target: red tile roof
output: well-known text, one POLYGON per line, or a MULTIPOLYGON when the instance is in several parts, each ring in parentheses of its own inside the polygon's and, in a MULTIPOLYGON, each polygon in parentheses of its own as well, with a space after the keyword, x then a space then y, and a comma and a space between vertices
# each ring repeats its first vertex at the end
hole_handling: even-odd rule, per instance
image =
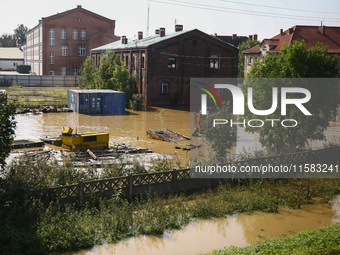
POLYGON ((329 47, 328 53, 340 53, 340 27, 313 26, 303 26, 297 25, 291 28, 290 28, 275 36, 270 39, 265 39, 258 45, 243 52, 244 53, 260 53, 260 45, 265 42, 271 47, 267 52, 279 52, 284 44, 288 44, 294 40, 299 41, 305 40, 307 48, 314 46, 317 42, 321 42, 324 45, 330 46, 329 47))

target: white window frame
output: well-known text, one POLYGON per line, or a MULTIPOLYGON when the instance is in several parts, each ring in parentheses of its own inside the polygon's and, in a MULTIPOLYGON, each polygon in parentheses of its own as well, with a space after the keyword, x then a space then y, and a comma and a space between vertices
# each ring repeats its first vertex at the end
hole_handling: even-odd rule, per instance
POLYGON ((86 31, 87 30, 83 29, 81 31, 81 40, 86 40, 86 31))
POLYGON ((53 71, 51 71, 49 72, 50 76, 54 76, 55 72, 53 71))
POLYGON ((86 47, 84 46, 79 46, 78 49, 78 55, 81 56, 86 56, 86 47))
POLYGON ((68 46, 66 45, 62 45, 61 50, 61 56, 68 56, 68 46))
POLYGON ((73 76, 78 76, 78 67, 76 66, 74 67, 73 68, 73 76))
POLYGON ((177 65, 177 61, 176 57, 169 57, 168 60, 168 69, 176 69, 177 65))
POLYGON ((55 46, 55 31, 54 29, 50 29, 49 32, 49 45, 51 46, 55 46))
POLYGON ((55 64, 55 55, 51 53, 49 57, 50 61, 50 64, 55 64))
POLYGON ((168 82, 165 81, 161 83, 161 93, 162 95, 166 95, 169 94, 169 86, 168 82))
POLYGON ((62 40, 66 40, 66 29, 61 29, 60 39, 62 40))
POLYGON ((220 59, 218 55, 211 55, 210 60, 210 69, 220 69, 220 59))
POLYGON ((61 74, 62 76, 66 76, 66 68, 64 65, 61 69, 61 74))
POLYGON ((73 40, 77 40, 78 38, 78 30, 77 29, 73 29, 73 31, 72 36, 73 40))

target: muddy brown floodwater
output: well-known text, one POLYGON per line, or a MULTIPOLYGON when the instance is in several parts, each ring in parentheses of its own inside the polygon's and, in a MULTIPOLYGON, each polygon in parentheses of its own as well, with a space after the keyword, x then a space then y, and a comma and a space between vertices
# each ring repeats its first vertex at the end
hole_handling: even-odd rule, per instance
POLYGON ((221 249, 232 245, 241 247, 270 238, 278 238, 285 236, 292 235, 300 231, 317 228, 330 225, 334 223, 340 223, 340 195, 330 204, 318 204, 305 206, 304 209, 288 210, 283 210, 278 213, 268 213, 256 212, 250 215, 242 214, 207 220, 198 220, 189 224, 181 230, 176 230, 167 232, 161 236, 140 236, 132 238, 113 244, 109 244, 100 246, 96 246, 92 249, 78 252, 71 252, 63 254, 65 255, 107 255, 111 254, 138 255, 154 255, 158 254, 167 255, 179 254, 191 255, 210 252, 215 249, 221 249))
MULTIPOLYGON (((190 158, 189 152, 174 147, 179 147, 183 148, 190 144, 202 144, 202 148, 191 151, 194 153, 201 153, 206 157, 212 157, 212 150, 203 142, 203 138, 192 137, 193 141, 183 141, 177 144, 160 141, 148 138, 145 132, 149 129, 158 129, 167 128, 190 137, 190 112, 185 110, 179 110, 160 108, 151 108, 151 111, 135 111, 127 110, 125 115, 115 116, 94 116, 75 113, 52 113, 36 115, 30 114, 16 115, 17 122, 16 139, 38 139, 45 136, 59 136, 63 127, 69 126, 78 132, 101 131, 110 133, 110 142, 126 143, 135 146, 139 146, 151 149, 158 153, 170 155, 174 156, 175 161, 178 161, 185 165, 189 162, 190 158)), ((258 135, 245 132, 243 128, 238 128, 237 134, 238 138, 236 146, 229 152, 232 154, 239 154, 245 151, 249 152, 253 150, 257 150, 261 149, 261 145, 258 141, 258 135)), ((340 122, 330 122, 330 128, 326 130, 325 134, 327 138, 327 142, 340 143, 340 122)), ((309 144, 315 149, 322 147, 324 142, 316 141, 309 144)))
POLYGON ((182 145, 188 145, 191 141, 184 141, 179 144, 164 142, 148 138, 145 132, 149 129, 158 129, 167 128, 190 137, 190 124, 188 120, 189 115, 189 111, 168 109, 155 108, 151 111, 131 111, 127 110, 125 115, 107 116, 94 116, 75 113, 53 113, 34 115, 30 114, 18 115, 16 117, 17 122, 16 139, 38 139, 45 136, 60 136, 63 127, 70 127, 79 132, 101 131, 110 133, 110 143, 126 143, 135 146, 139 146, 151 149, 158 153, 163 154, 172 155, 175 159, 184 163, 189 162, 189 153, 180 149, 175 149, 176 146, 184 148, 182 145))

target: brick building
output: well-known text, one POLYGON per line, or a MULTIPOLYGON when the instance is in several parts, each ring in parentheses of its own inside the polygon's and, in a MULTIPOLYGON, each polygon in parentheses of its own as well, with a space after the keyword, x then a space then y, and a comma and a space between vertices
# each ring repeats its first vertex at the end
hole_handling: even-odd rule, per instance
POLYGON ((263 59, 267 53, 279 53, 281 49, 285 44, 290 44, 293 40, 300 41, 304 40, 308 48, 315 46, 317 42, 329 47, 328 52, 330 54, 340 54, 340 27, 312 26, 308 26, 296 25, 286 30, 280 29, 280 33, 269 39, 263 39, 260 44, 247 50, 243 52, 245 55, 245 68, 244 72, 246 76, 254 62, 255 62, 257 58, 263 59))
POLYGON ((23 48, 24 52, 25 65, 31 65, 31 71, 39 75, 78 75, 81 66, 83 62, 90 53, 90 49, 106 44, 110 42, 119 40, 119 37, 115 36, 115 21, 104 17, 84 9, 79 4, 76 8, 41 19, 38 25, 28 31, 26 44, 23 48))
POLYGON ((91 50, 91 56, 94 63, 98 66, 102 54, 109 50, 113 50, 121 60, 125 61, 128 71, 136 77, 136 92, 143 95, 145 104, 150 105, 159 105, 190 104, 190 78, 197 77, 209 77, 213 78, 232 77, 237 77, 238 52, 238 48, 215 37, 211 36, 196 29, 188 31, 183 31, 183 26, 176 25, 175 32, 166 34, 164 28, 157 29, 154 35, 143 38, 143 32, 138 32, 138 39, 130 40, 123 36, 120 41, 114 42, 91 50))

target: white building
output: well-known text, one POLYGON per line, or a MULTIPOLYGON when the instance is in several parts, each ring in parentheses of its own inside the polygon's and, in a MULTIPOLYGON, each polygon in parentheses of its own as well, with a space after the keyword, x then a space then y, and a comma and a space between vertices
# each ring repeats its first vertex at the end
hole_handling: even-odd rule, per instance
POLYGON ((0 70, 7 71, 16 71, 18 65, 23 65, 24 61, 24 56, 23 52, 19 48, 9 47, 0 47, 0 70))

